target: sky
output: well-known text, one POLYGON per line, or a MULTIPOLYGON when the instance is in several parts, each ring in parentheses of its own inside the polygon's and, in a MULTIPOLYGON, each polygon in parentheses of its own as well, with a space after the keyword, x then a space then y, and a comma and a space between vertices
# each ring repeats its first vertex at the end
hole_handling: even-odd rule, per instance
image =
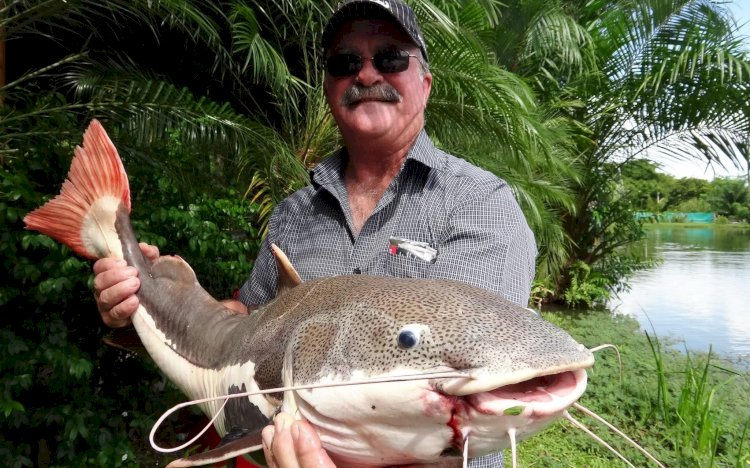
MULTIPOLYGON (((735 168, 731 163, 727 163, 725 169, 716 165, 707 168, 705 163, 697 160, 693 161, 684 161, 664 160, 660 162, 662 166, 661 171, 669 174, 677 178, 691 177, 711 180, 716 177, 733 176, 746 175, 746 168, 735 168)), ((750 0, 727 0, 725 5, 732 13, 736 21, 740 27, 740 33, 745 39, 746 50, 750 51, 750 0)))

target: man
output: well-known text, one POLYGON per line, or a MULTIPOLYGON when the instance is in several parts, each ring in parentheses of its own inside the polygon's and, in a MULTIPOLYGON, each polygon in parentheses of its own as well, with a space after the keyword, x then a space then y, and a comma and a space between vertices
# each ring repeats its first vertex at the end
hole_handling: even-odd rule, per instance
MULTIPOLYGON (((525 307, 528 301, 536 251, 533 236, 509 187, 497 177, 435 148, 424 131, 424 113, 432 85, 426 46, 412 10, 399 0, 349 0, 339 7, 325 27, 322 44, 326 59, 325 96, 346 145, 312 170, 312 184, 285 199, 272 214, 268 232, 249 279, 240 290, 239 301, 229 301, 226 305, 245 313, 249 305, 264 304, 275 296, 277 272, 269 244, 276 243, 288 256, 303 280, 324 276, 348 274, 390 275, 398 277, 447 278, 466 282, 494 291, 525 307)), ((134 295, 139 286, 135 270, 118 261, 103 259, 94 264, 97 303, 104 322, 113 327, 127 324, 138 303, 134 295)), ((500 466, 503 458, 498 454, 471 461, 473 466, 500 466)), ((143 246, 147 256, 159 256, 156 248, 143 246)))

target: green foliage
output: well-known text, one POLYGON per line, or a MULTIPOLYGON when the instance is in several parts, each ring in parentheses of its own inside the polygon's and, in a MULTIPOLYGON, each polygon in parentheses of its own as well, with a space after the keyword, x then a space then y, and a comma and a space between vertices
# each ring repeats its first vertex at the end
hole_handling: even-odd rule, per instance
MULTIPOLYGON (((555 2, 556 13, 567 15, 584 28, 575 30, 583 34, 558 34, 558 50, 581 51, 576 57, 595 56, 594 61, 576 60, 580 67, 572 69, 561 64, 573 55, 548 55, 545 48, 538 51, 554 63, 527 70, 523 55, 510 52, 525 50, 527 38, 521 33, 502 50, 514 58, 507 65, 524 71, 539 84, 541 97, 551 102, 578 101, 586 105, 569 109, 568 116, 576 122, 570 126, 577 153, 575 163, 580 175, 570 185, 575 207, 563 215, 565 232, 571 241, 565 267, 572 268, 579 260, 596 267, 598 260, 617 254, 619 248, 640 238, 640 227, 627 221, 634 208, 649 208, 658 212, 680 201, 667 195, 670 188, 661 182, 648 163, 637 163, 641 177, 630 188, 614 182, 622 179, 613 166, 638 159, 660 157, 716 159, 721 153, 738 164, 748 159, 747 136, 750 132, 750 110, 745 96, 750 76, 750 63, 736 38, 736 28, 721 5, 705 0, 674 2, 655 0, 575 3, 555 2), (546 75, 544 80, 536 79, 536 71, 546 75)), ((556 288, 559 297, 570 284, 570 272, 561 276, 556 288)), ((545 2, 513 2, 543 14, 545 2)), ((509 24, 509 31, 517 32, 522 26, 509 24)), ((535 16, 510 16, 513 21, 535 16)), ((558 31, 572 32, 571 28, 560 27, 558 31)))
MULTIPOLYGON (((740 221, 750 220, 750 193, 744 178, 716 178, 710 182, 702 179, 686 178, 678 180, 671 176, 656 173, 656 164, 643 160, 626 162, 620 167, 625 196, 629 198, 635 209, 658 214, 668 207, 677 212, 687 213, 692 212, 714 212, 721 216, 740 221)), ((677 215, 671 217, 670 222, 686 222, 677 215)))
MULTIPOLYGON (((621 366, 613 351, 605 350, 597 352, 595 366, 590 370, 587 390, 579 402, 613 424, 645 448, 666 466, 744 466, 750 458, 747 435, 750 413, 745 402, 750 383, 750 375, 745 371, 741 373, 716 357, 694 354, 679 353, 670 346, 661 346, 654 354, 646 336, 632 317, 612 314, 606 311, 590 311, 579 314, 543 313, 544 318, 570 332, 572 336, 590 348, 606 343, 617 345, 622 358, 621 366), (669 402, 666 411, 662 411, 663 394, 669 402), (712 440, 717 444, 705 444, 712 440)), ((562 466, 610 467, 620 463, 616 457, 585 434, 574 429, 569 423, 563 421, 519 445, 519 466, 539 467, 562 466)), ((599 423, 574 410, 572 415, 622 453, 636 466, 652 466, 645 457, 599 423)))
POLYGON ((674 179, 670 176, 656 172, 657 165, 650 161, 641 159, 627 162, 620 167, 623 185, 635 209, 659 213, 672 203, 671 192, 674 186, 674 179))
POLYGON ((717 215, 714 220, 714 222, 715 224, 724 225, 729 223, 729 219, 725 216, 721 215, 717 215))
POLYGON ((705 199, 701 198, 692 198, 682 202, 675 207, 675 211, 687 213, 690 212, 707 212, 711 211, 711 205, 705 199))
MULTIPOLYGON (((306 169, 338 146, 339 137, 322 97, 319 42, 322 24, 333 2, 303 1, 154 2, 71 0, 64 2, 13 2, 0 12, 0 29, 9 41, 8 81, 0 90, 0 253, 9 280, 0 285, 3 336, 0 464, 29 466, 49 456, 57 465, 149 464, 150 449, 141 450, 143 432, 167 401, 178 397, 153 368, 130 356, 101 348, 102 326, 90 300, 91 268, 45 237, 21 231, 22 215, 56 193, 85 121, 99 117, 117 143, 133 184, 134 222, 140 238, 186 258, 210 292, 225 298, 246 278, 262 226, 275 202, 306 181, 306 169)), ((668 141, 667 153, 692 156, 697 148, 708 161, 722 151, 736 160, 747 156, 748 112, 746 94, 749 66, 720 7, 709 1, 667 2, 652 0, 577 3, 534 0, 501 3, 494 1, 411 1, 423 25, 435 80, 428 112, 428 130, 440 145, 492 171, 509 182, 528 217, 540 245, 539 282, 534 297, 558 295, 573 284, 569 300, 594 304, 643 264, 625 248, 643 235, 631 209, 642 201, 663 209, 703 190, 661 192, 645 174, 629 194, 612 161, 632 160, 645 148, 668 141)), ((742 201, 729 202, 734 217, 745 217, 742 201)))
POLYGON ((547 282, 537 279, 532 282, 532 284, 529 302, 530 306, 537 310, 541 310, 544 303, 548 301, 549 297, 554 293, 554 291, 547 282))
MULTIPOLYGON (((721 408, 717 408, 721 403, 723 387, 729 387, 737 378, 742 378, 741 374, 715 363, 710 348, 707 355, 694 363, 690 354, 686 352, 683 373, 684 379, 681 384, 669 377, 665 362, 665 352, 658 338, 646 334, 656 364, 657 376, 657 389, 655 409, 665 425, 672 428, 672 441, 680 466, 711 466, 715 461, 715 456, 721 451, 730 452, 726 455, 735 455, 738 467, 742 457, 742 438, 735 454, 731 453, 731 448, 737 441, 732 432, 727 432, 721 408), (720 449, 720 443, 730 441, 729 448, 725 446, 720 449)), ((750 414, 739 414, 740 420, 746 417, 745 428, 750 421, 750 414)))
POLYGON ((703 179, 689 178, 681 178, 672 184, 668 195, 670 202, 667 208, 675 211, 692 212, 700 212, 711 211, 704 199, 708 191, 709 186, 709 182, 703 179))
POLYGON ((740 178, 717 178, 712 182, 708 196, 708 200, 714 211, 724 216, 740 220, 750 220, 748 209, 750 206, 750 191, 745 180, 740 178))
POLYGON ((600 304, 609 297, 608 285, 606 279, 596 272, 593 272, 590 266, 583 262, 578 261, 570 268, 571 276, 570 283, 563 296, 566 303, 572 307, 585 305, 590 308, 596 303, 600 304))
MULTIPOLYGON (((91 265, 46 236, 23 230, 22 217, 58 192, 72 155, 71 148, 78 140, 55 139, 57 126, 84 129, 73 120, 37 121, 33 129, 48 137, 38 136, 33 146, 23 147, 22 154, 4 160, 0 166, 0 261, 6 274, 0 288, 0 383, 0 466, 34 466, 48 460, 56 466, 107 466, 163 464, 172 457, 161 457, 146 446, 147 434, 157 416, 184 397, 146 360, 105 346, 101 340, 107 333, 93 302, 91 265)), ((258 246, 257 232, 253 227, 256 209, 227 187, 201 184, 197 178, 191 190, 179 185, 179 176, 190 170, 206 171, 195 155, 183 150, 172 153, 172 172, 158 172, 148 165, 137 165, 127 151, 123 155, 132 182, 134 222, 142 240, 157 243, 165 253, 174 252, 188 259, 202 283, 218 297, 226 297, 246 279, 258 246)), ((190 413, 171 427, 177 433, 188 431, 198 418, 190 413)))

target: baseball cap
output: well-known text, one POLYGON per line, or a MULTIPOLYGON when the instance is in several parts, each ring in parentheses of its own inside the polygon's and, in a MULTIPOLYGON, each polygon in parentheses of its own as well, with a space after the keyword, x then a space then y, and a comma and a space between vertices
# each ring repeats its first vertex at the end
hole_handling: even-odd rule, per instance
POLYGON ((403 29, 421 51, 426 62, 428 58, 425 43, 415 15, 412 9, 401 0, 344 0, 336 9, 324 28, 322 43, 323 50, 327 50, 340 28, 348 21, 359 19, 384 19, 393 21, 403 29))

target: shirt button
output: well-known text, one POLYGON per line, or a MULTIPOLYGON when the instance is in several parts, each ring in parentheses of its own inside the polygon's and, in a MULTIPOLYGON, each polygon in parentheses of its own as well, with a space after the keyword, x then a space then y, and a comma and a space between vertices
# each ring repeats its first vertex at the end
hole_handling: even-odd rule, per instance
POLYGON ((353 273, 356 274, 361 274, 361 269, 359 268, 354 268, 353 273))

